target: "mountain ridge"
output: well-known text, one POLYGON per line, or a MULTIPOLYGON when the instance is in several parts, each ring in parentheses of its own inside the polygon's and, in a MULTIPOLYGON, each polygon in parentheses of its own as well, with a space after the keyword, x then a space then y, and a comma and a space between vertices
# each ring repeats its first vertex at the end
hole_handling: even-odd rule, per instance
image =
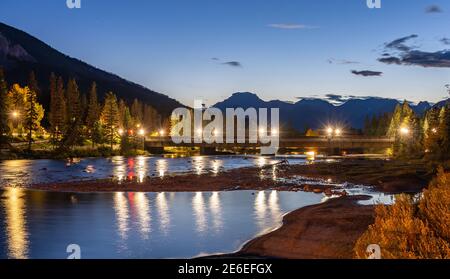
MULTIPOLYGON (((318 98, 304 98, 294 103, 277 100, 265 101, 259 98, 257 94, 249 92, 236 92, 226 99, 212 106, 220 109, 241 107, 245 109, 250 107, 259 108, 280 108, 280 121, 285 124, 289 124, 298 130, 303 131, 308 128, 319 129, 329 125, 335 125, 346 126, 350 128, 362 129, 366 118, 392 112, 400 102, 396 99, 376 97, 360 97, 350 98, 341 104, 336 105, 326 100, 318 98)), ((412 109, 419 115, 423 114, 427 110, 433 106, 427 102, 421 102, 416 105, 411 105, 412 109)))
POLYGON ((185 106, 176 100, 165 95, 151 90, 143 86, 123 78, 117 75, 98 68, 76 58, 71 57, 61 52, 44 42, 26 32, 0 22, 0 63, 5 69, 7 80, 9 84, 14 83, 26 84, 30 72, 34 71, 42 92, 38 99, 44 104, 44 107, 48 108, 49 100, 49 77, 52 72, 63 77, 66 80, 73 77, 77 80, 80 90, 84 93, 88 92, 91 83, 96 81, 99 95, 102 99, 107 92, 112 91, 119 97, 129 102, 136 98, 147 104, 151 105, 163 115, 168 117, 173 109, 185 106))

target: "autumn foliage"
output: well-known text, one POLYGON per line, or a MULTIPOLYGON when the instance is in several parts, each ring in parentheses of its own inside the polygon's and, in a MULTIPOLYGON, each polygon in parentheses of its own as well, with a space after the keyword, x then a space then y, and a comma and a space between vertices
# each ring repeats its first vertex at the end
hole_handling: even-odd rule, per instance
POLYGON ((354 249, 357 258, 367 258, 366 249, 369 244, 377 244, 380 246, 383 259, 450 259, 450 173, 446 173, 440 168, 438 175, 430 184, 427 190, 425 190, 420 197, 414 197, 403 194, 397 197, 395 202, 392 206, 380 205, 376 206, 376 217, 375 222, 360 238, 357 242, 354 249))

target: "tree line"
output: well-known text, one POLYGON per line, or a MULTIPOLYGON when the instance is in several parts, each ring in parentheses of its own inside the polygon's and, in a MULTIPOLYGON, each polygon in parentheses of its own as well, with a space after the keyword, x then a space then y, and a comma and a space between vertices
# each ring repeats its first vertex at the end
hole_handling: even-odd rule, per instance
POLYGON ((391 118, 389 126, 387 130, 387 136, 394 138, 393 152, 396 156, 415 157, 423 157, 432 160, 450 160, 450 101, 448 101, 441 107, 435 106, 430 109, 421 116, 418 115, 412 110, 407 101, 402 104, 397 106, 391 118))
POLYGON ((37 98, 40 94, 40 88, 36 80, 35 73, 31 72, 26 86, 22 86, 16 83, 9 87, 6 82, 4 71, 0 67, 0 142, 2 146, 9 145, 13 140, 26 141, 30 152, 35 139, 49 139, 53 149, 59 151, 69 151, 75 146, 90 145, 94 147, 100 145, 108 145, 112 150, 114 145, 120 143, 122 149, 136 148, 137 142, 142 142, 142 138, 146 136, 155 135, 168 124, 168 120, 164 120, 155 108, 136 99, 131 104, 117 97, 113 92, 108 92, 103 100, 99 100, 97 92, 97 84, 93 82, 88 93, 80 92, 76 79, 72 78, 66 81, 61 77, 52 73, 49 79, 50 104, 48 112, 44 110, 43 106, 39 103, 37 98), (44 118, 49 122, 43 127, 42 123, 44 118))

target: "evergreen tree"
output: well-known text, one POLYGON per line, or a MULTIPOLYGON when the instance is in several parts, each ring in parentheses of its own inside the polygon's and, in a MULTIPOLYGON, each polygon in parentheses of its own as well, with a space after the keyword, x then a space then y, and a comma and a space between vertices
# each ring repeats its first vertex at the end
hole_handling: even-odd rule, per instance
POLYGON ((9 113, 9 101, 7 89, 7 84, 4 75, 3 69, 1 67, 0 69, 0 145, 7 144, 8 142, 8 135, 10 131, 8 124, 9 113))
POLYGON ((415 156, 420 153, 421 145, 421 133, 420 124, 418 119, 406 100, 402 105, 397 105, 392 118, 388 131, 388 136, 389 136, 395 139, 394 146, 394 154, 398 156, 415 156))
POLYGON ((80 93, 75 79, 69 79, 66 89, 66 126, 64 138, 62 142, 63 146, 60 147, 66 148, 67 147, 69 148, 73 146, 78 143, 81 137, 81 127, 82 121, 81 106, 80 93))
POLYGON ((81 117, 81 113, 80 94, 77 83, 76 83, 75 79, 70 79, 67 84, 66 93, 66 99, 67 101, 66 106, 67 120, 69 124, 69 125, 73 125, 75 123, 80 124, 79 122, 81 117))
POLYGON ((38 85, 38 83, 36 79, 35 72, 33 71, 31 71, 29 77, 28 84, 28 88, 35 93, 36 97, 36 101, 41 95, 41 91, 38 85))
POLYGON ((40 122, 44 115, 44 111, 41 105, 37 101, 37 95, 35 91, 33 91, 27 87, 25 87, 25 115, 24 124, 27 134, 28 147, 28 151, 31 151, 33 141, 33 137, 34 133, 38 131, 40 127, 40 122))
POLYGON ((447 102, 447 103, 441 110, 439 118, 439 122, 440 122, 438 134, 439 134, 440 154, 442 159, 450 159, 450 102, 447 102))
POLYGON ((107 137, 110 144, 111 150, 113 150, 113 145, 117 136, 118 127, 119 119, 117 99, 115 95, 111 92, 108 92, 105 98, 104 106, 102 112, 102 122, 105 128, 105 136, 107 137))
POLYGON ((96 128, 95 126, 99 121, 100 108, 98 103, 97 90, 96 83, 94 82, 91 87, 89 95, 89 100, 87 108, 86 124, 87 126, 88 132, 93 144, 95 143, 94 138, 94 132, 96 128))
POLYGON ((138 101, 140 100, 135 99, 134 100, 131 107, 131 114, 137 124, 142 124, 143 120, 143 106, 141 102, 138 101))

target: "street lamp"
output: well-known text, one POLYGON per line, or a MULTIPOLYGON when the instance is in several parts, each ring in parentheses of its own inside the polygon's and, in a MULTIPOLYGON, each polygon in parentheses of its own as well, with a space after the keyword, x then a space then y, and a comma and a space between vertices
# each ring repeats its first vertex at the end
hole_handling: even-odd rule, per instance
POLYGON ((13 111, 12 113, 12 117, 15 119, 19 117, 20 113, 17 111, 13 111))
POLYGON ((144 136, 145 134, 145 130, 144 129, 140 129, 139 131, 139 135, 144 136))
POLYGON ((163 135, 164 137, 165 131, 161 129, 159 132, 159 134, 162 138, 163 135))
POLYGON ((124 133, 124 130, 123 129, 119 129, 118 132, 121 137, 124 133))
POLYGON ((333 128, 329 127, 328 129, 327 127, 327 135, 331 137, 333 133, 333 128))
POLYGON ((341 129, 337 128, 335 131, 335 135, 338 136, 340 136, 342 133, 341 129))
POLYGON ((277 135, 278 135, 279 131, 275 128, 271 129, 271 134, 272 136, 277 135))
POLYGON ((405 127, 401 127, 400 129, 400 133, 405 136, 409 135, 410 131, 409 129, 405 127))

